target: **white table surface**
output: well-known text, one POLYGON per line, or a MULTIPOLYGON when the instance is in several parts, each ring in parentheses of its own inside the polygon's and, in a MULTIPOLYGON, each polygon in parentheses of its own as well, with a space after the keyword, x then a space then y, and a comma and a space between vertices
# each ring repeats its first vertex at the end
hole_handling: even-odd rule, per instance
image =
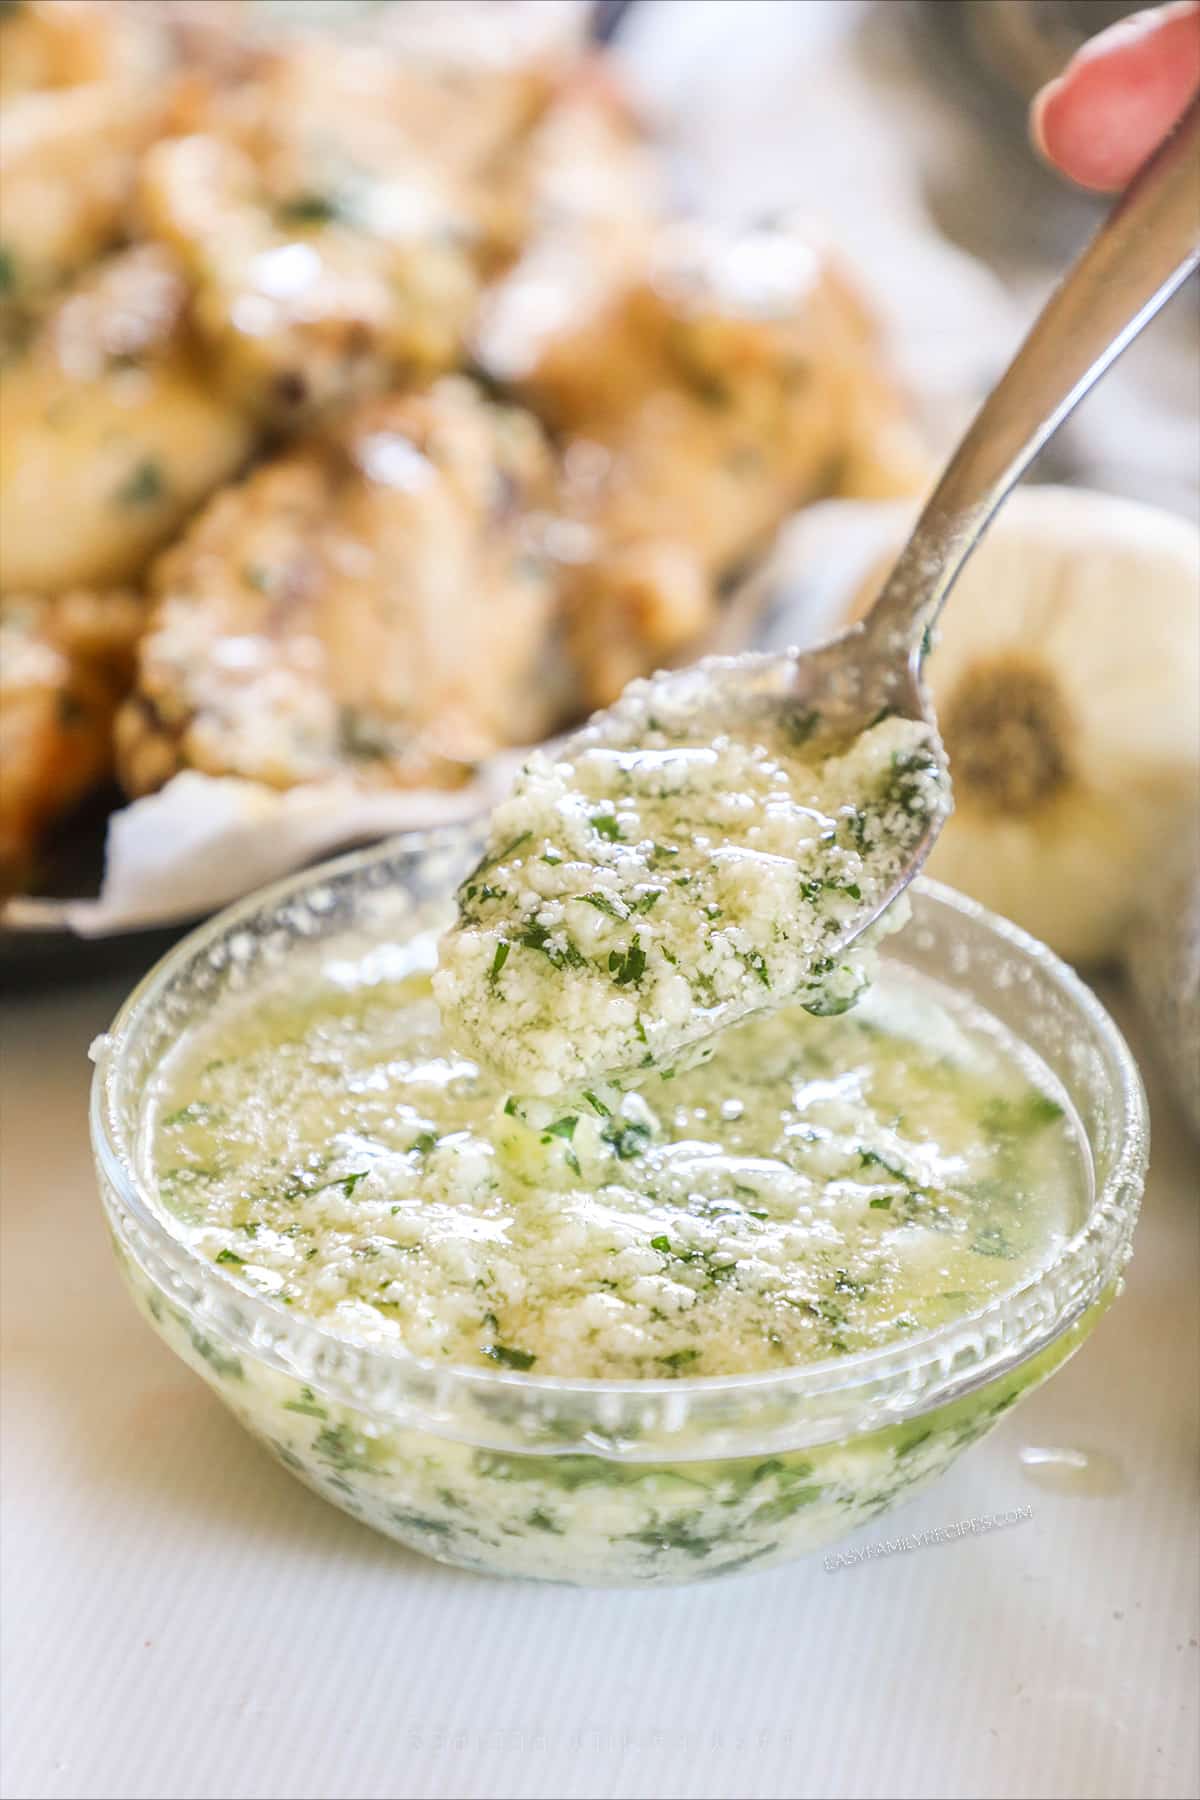
POLYGON ((88 1040, 108 1022, 125 985, 111 981, 9 1003, 0 1097, 3 1252, 3 1516, 0 1594, 3 1791, 8 1800, 249 1800, 704 1796, 1189 1796, 1197 1793, 1197 1283, 1200 1231, 1196 1151, 1156 1093, 1154 1164, 1127 1292, 1074 1361, 924 1495, 859 1537, 862 1542, 1031 1504, 1028 1523, 830 1574, 820 1559, 687 1590, 593 1592, 502 1582, 443 1568, 391 1545, 314 1498, 266 1456, 135 1315, 111 1263, 90 1167, 85 1120, 88 1040), (1017 1455, 1028 1444, 1099 1450, 1120 1464, 1117 1492, 1054 1494, 1032 1484, 1017 1455))

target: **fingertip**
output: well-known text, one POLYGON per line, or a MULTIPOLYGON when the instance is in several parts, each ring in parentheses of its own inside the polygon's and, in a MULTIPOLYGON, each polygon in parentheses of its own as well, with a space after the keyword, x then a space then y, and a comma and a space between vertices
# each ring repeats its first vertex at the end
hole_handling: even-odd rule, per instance
POLYGON ((1032 141, 1043 156, 1078 185, 1101 192, 1122 188, 1167 134, 1200 86, 1200 4, 1193 0, 1180 3, 1139 14, 1088 40, 1061 75, 1039 92, 1031 106, 1030 127, 1032 141))
POLYGON ((1120 93, 1097 94, 1086 69, 1071 65, 1063 75, 1046 86, 1036 98, 1030 119, 1036 147, 1046 160, 1077 185, 1093 191, 1108 191, 1121 187, 1135 166, 1125 150, 1126 130, 1115 115, 1120 111, 1120 93))

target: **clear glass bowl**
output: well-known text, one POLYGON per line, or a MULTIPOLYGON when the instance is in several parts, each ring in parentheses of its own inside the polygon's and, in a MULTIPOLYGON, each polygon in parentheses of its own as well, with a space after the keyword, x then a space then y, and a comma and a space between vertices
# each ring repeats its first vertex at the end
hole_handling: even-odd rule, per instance
POLYGON ((143 981, 96 1047, 91 1126, 100 1186, 117 1256, 137 1302, 172 1348, 219 1392, 240 1420, 306 1483, 349 1513, 415 1549, 476 1570, 592 1584, 659 1584, 765 1565, 829 1544, 928 1482, 1075 1349, 1119 1287, 1136 1219, 1147 1155, 1147 1111, 1137 1070, 1118 1030, 1080 980, 1038 942, 959 895, 925 880, 913 889, 913 922, 889 943, 887 960, 942 980, 973 999, 1027 1043, 1061 1080, 1081 1123, 1094 1174, 1090 1211, 1049 1270, 971 1315, 894 1347, 775 1373, 626 1382, 551 1378, 433 1363, 396 1349, 357 1346, 268 1298, 250 1295, 170 1232, 139 1170, 147 1087, 166 1049, 223 994, 245 988, 292 953, 352 928, 396 937, 446 916, 453 887, 478 855, 478 838, 459 828, 416 836, 329 864, 228 910, 176 947, 143 981))

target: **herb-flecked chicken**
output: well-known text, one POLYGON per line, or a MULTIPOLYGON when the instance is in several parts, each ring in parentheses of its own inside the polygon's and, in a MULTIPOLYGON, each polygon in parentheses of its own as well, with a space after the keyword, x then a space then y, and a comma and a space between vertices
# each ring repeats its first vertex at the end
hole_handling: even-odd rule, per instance
POLYGON ((287 23, 287 8, 220 0, 11 0, 0 6, 0 579, 9 637, 53 641, 64 667, 10 714, 5 741, 26 796, 11 814, 7 885, 33 879, 42 843, 114 768, 131 797, 156 791, 184 769, 271 785, 455 786, 493 751, 541 738, 661 662, 687 656, 711 639, 727 584, 792 508, 825 493, 905 490, 921 480, 920 460, 857 293, 806 235, 787 226, 729 238, 671 220, 662 163, 603 59, 577 41, 582 9, 516 3, 346 10, 334 33, 287 23), (80 598, 123 608, 130 640, 67 726, 46 695, 100 680, 59 626, 80 598))

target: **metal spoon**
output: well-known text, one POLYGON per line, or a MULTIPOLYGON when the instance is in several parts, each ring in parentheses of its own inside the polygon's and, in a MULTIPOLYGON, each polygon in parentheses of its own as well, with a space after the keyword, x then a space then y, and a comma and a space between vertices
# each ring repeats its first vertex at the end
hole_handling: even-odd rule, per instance
MULTIPOLYGON (((826 644, 808 651, 711 659, 662 679, 694 688, 696 712, 717 730, 765 713, 811 714, 819 723, 815 734, 846 740, 888 712, 924 722, 936 733, 936 720, 920 673, 931 630, 955 582, 1005 497, 1059 426, 1200 262, 1200 106, 1197 100, 1137 177, 1048 302, 949 461, 891 574, 866 618, 826 644)), ((933 816, 906 866, 881 902, 855 919, 842 944, 858 936, 913 878, 930 851, 944 820, 933 816)))

